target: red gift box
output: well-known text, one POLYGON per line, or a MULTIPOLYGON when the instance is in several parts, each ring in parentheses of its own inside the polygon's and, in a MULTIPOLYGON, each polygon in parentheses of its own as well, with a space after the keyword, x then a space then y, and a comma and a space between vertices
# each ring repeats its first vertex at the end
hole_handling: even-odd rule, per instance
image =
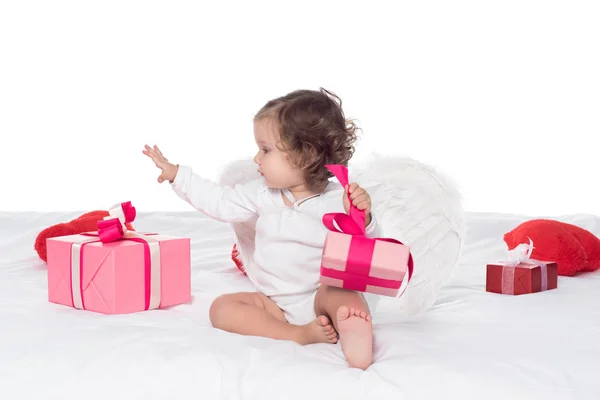
POLYGON ((529 258, 533 249, 533 244, 530 240, 530 245, 522 244, 510 252, 512 260, 505 262, 487 264, 486 279, 486 291, 494 293, 504 294, 519 295, 540 292, 557 288, 558 274, 558 264, 554 262, 542 261, 529 258))

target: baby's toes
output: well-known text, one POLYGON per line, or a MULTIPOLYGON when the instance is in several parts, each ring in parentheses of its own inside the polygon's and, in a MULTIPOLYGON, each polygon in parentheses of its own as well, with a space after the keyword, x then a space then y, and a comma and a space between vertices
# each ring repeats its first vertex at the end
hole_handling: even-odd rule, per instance
POLYGON ((348 307, 344 306, 340 306, 337 311, 336 313, 336 317, 338 322, 347 320, 352 314, 350 314, 350 311, 348 307))

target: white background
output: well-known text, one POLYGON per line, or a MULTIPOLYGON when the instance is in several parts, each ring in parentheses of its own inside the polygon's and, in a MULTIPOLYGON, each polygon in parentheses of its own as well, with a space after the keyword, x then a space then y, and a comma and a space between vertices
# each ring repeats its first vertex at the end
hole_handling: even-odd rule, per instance
POLYGON ((348 117, 357 118, 364 132, 356 154, 358 160, 375 152, 411 157, 434 165, 458 182, 467 210, 508 212, 541 215, 585 212, 600 214, 597 137, 600 132, 600 10, 598 1, 450 1, 428 2, 325 1, 321 2, 111 1, 18 1, 0 2, 0 120, 2 181, 0 211, 29 210, 40 211, 105 209, 116 202, 132 200, 139 211, 191 209, 164 184, 159 186, 155 166, 141 152, 144 144, 158 144, 171 161, 188 164, 207 177, 216 178, 226 162, 254 154, 252 115, 269 99, 299 88, 325 87, 341 96, 348 117))

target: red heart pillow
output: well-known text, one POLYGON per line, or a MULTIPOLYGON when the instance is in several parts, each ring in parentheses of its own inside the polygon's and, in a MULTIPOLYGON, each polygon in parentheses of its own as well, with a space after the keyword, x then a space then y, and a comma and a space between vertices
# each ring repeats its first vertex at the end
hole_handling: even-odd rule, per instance
POLYGON ((577 226, 565 224, 569 230, 580 242, 586 251, 587 259, 587 266, 580 271, 584 272, 591 272, 600 269, 600 239, 588 231, 577 226))
MULTIPOLYGON (((36 238, 34 246, 35 250, 43 261, 47 262, 46 239, 54 237, 64 236, 97 230, 97 222, 109 215, 109 211, 99 210, 87 213, 80 216, 78 218, 66 223, 60 223, 49 227, 41 231, 36 238)), ((126 223, 127 230, 134 230, 130 223, 126 223)))
POLYGON ((590 232, 577 226, 559 221, 544 219, 537 219, 525 222, 504 235, 504 240, 510 251, 522 243, 529 243, 530 238, 535 246, 530 258, 546 261, 555 261, 558 265, 558 275, 573 276, 578 272, 585 272, 594 271, 600 268, 600 240, 590 232))

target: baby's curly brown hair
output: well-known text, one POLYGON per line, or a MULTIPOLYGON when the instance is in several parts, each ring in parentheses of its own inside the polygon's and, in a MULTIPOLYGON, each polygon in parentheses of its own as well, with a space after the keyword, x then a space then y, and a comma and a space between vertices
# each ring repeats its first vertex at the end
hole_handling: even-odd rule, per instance
POLYGON ((298 90, 281 97, 268 101, 255 116, 255 121, 265 118, 274 118, 278 125, 281 141, 280 150, 287 152, 294 165, 304 170, 305 183, 313 190, 321 191, 327 186, 328 180, 332 175, 324 165, 329 164, 339 164, 347 166, 349 161, 354 154, 358 128, 354 121, 346 119, 342 107, 342 101, 338 96, 320 87, 320 90, 298 90))

